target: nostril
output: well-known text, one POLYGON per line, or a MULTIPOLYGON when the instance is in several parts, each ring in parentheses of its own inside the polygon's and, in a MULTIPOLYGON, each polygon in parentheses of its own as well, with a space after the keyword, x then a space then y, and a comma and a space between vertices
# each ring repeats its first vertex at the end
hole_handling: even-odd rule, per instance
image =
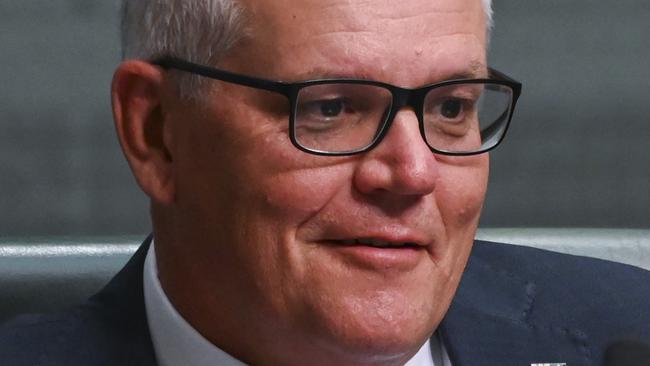
POLYGON ((398 195, 406 195, 421 196, 429 194, 434 191, 438 176, 436 158, 428 151, 426 157, 414 157, 410 156, 404 157, 402 152, 386 157, 376 157, 363 159, 356 168, 353 179, 355 187, 359 192, 366 194, 381 192, 392 193, 398 195))

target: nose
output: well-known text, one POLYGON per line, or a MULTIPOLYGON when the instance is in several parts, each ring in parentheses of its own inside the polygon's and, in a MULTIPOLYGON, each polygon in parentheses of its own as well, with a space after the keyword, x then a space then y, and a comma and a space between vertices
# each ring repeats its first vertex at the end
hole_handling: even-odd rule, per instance
POLYGON ((403 109, 397 113, 389 130, 378 146, 363 155, 355 171, 354 182, 356 189, 364 194, 389 193, 400 195, 423 196, 433 192, 438 176, 438 161, 424 141, 420 133, 417 117, 412 109, 403 109))

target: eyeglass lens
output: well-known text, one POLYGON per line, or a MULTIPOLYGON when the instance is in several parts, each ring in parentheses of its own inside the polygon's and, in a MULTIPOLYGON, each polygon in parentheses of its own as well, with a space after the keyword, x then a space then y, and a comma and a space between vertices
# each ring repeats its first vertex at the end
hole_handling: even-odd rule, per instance
MULTIPOLYGON (((360 151, 372 145, 378 137, 386 122, 393 100, 391 91, 384 87, 373 85, 337 82, 311 85, 301 89, 296 100, 293 131, 296 140, 303 148, 321 152, 340 153, 360 151)), ((443 86, 431 89, 424 98, 421 114, 425 141, 432 149, 452 153, 469 153, 489 149, 498 143, 504 134, 509 117, 513 94, 509 87, 498 84, 478 82, 469 82, 443 86)))

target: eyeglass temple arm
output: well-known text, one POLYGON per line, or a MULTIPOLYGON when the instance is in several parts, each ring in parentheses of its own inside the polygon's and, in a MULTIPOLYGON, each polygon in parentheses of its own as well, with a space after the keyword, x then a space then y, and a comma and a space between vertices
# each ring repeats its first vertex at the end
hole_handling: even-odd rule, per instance
POLYGON ((514 95, 513 93, 514 99, 513 104, 515 104, 521 93, 522 88, 522 84, 518 81, 507 75, 495 69, 488 67, 489 77, 494 79, 507 81, 508 83, 512 84, 511 86, 513 89, 514 95))
POLYGON ((174 69, 200 75, 206 77, 222 81, 280 93, 287 94, 289 90, 289 85, 281 82, 258 78, 218 69, 202 65, 197 64, 177 58, 168 56, 155 59, 150 63, 157 65, 165 69, 174 69))
POLYGON ((491 78, 500 79, 510 82, 516 83, 520 83, 519 82, 505 74, 493 68, 489 67, 488 68, 488 73, 491 78))

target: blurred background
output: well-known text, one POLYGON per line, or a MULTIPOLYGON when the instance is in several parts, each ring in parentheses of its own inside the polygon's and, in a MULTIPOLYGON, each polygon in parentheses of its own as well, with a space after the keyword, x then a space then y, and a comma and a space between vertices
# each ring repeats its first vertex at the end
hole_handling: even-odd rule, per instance
MULTIPOLYGON (((593 227, 650 228, 650 2, 638 0, 600 1, 533 0, 519 1, 495 0, 495 27, 491 48, 491 65, 524 83, 524 91, 506 142, 492 154, 491 181, 481 227, 593 227)), ((0 0, 0 237, 63 235, 144 235, 150 231, 147 200, 139 191, 120 152, 112 124, 109 95, 111 75, 120 60, 117 1, 59 0, 0 0)))

